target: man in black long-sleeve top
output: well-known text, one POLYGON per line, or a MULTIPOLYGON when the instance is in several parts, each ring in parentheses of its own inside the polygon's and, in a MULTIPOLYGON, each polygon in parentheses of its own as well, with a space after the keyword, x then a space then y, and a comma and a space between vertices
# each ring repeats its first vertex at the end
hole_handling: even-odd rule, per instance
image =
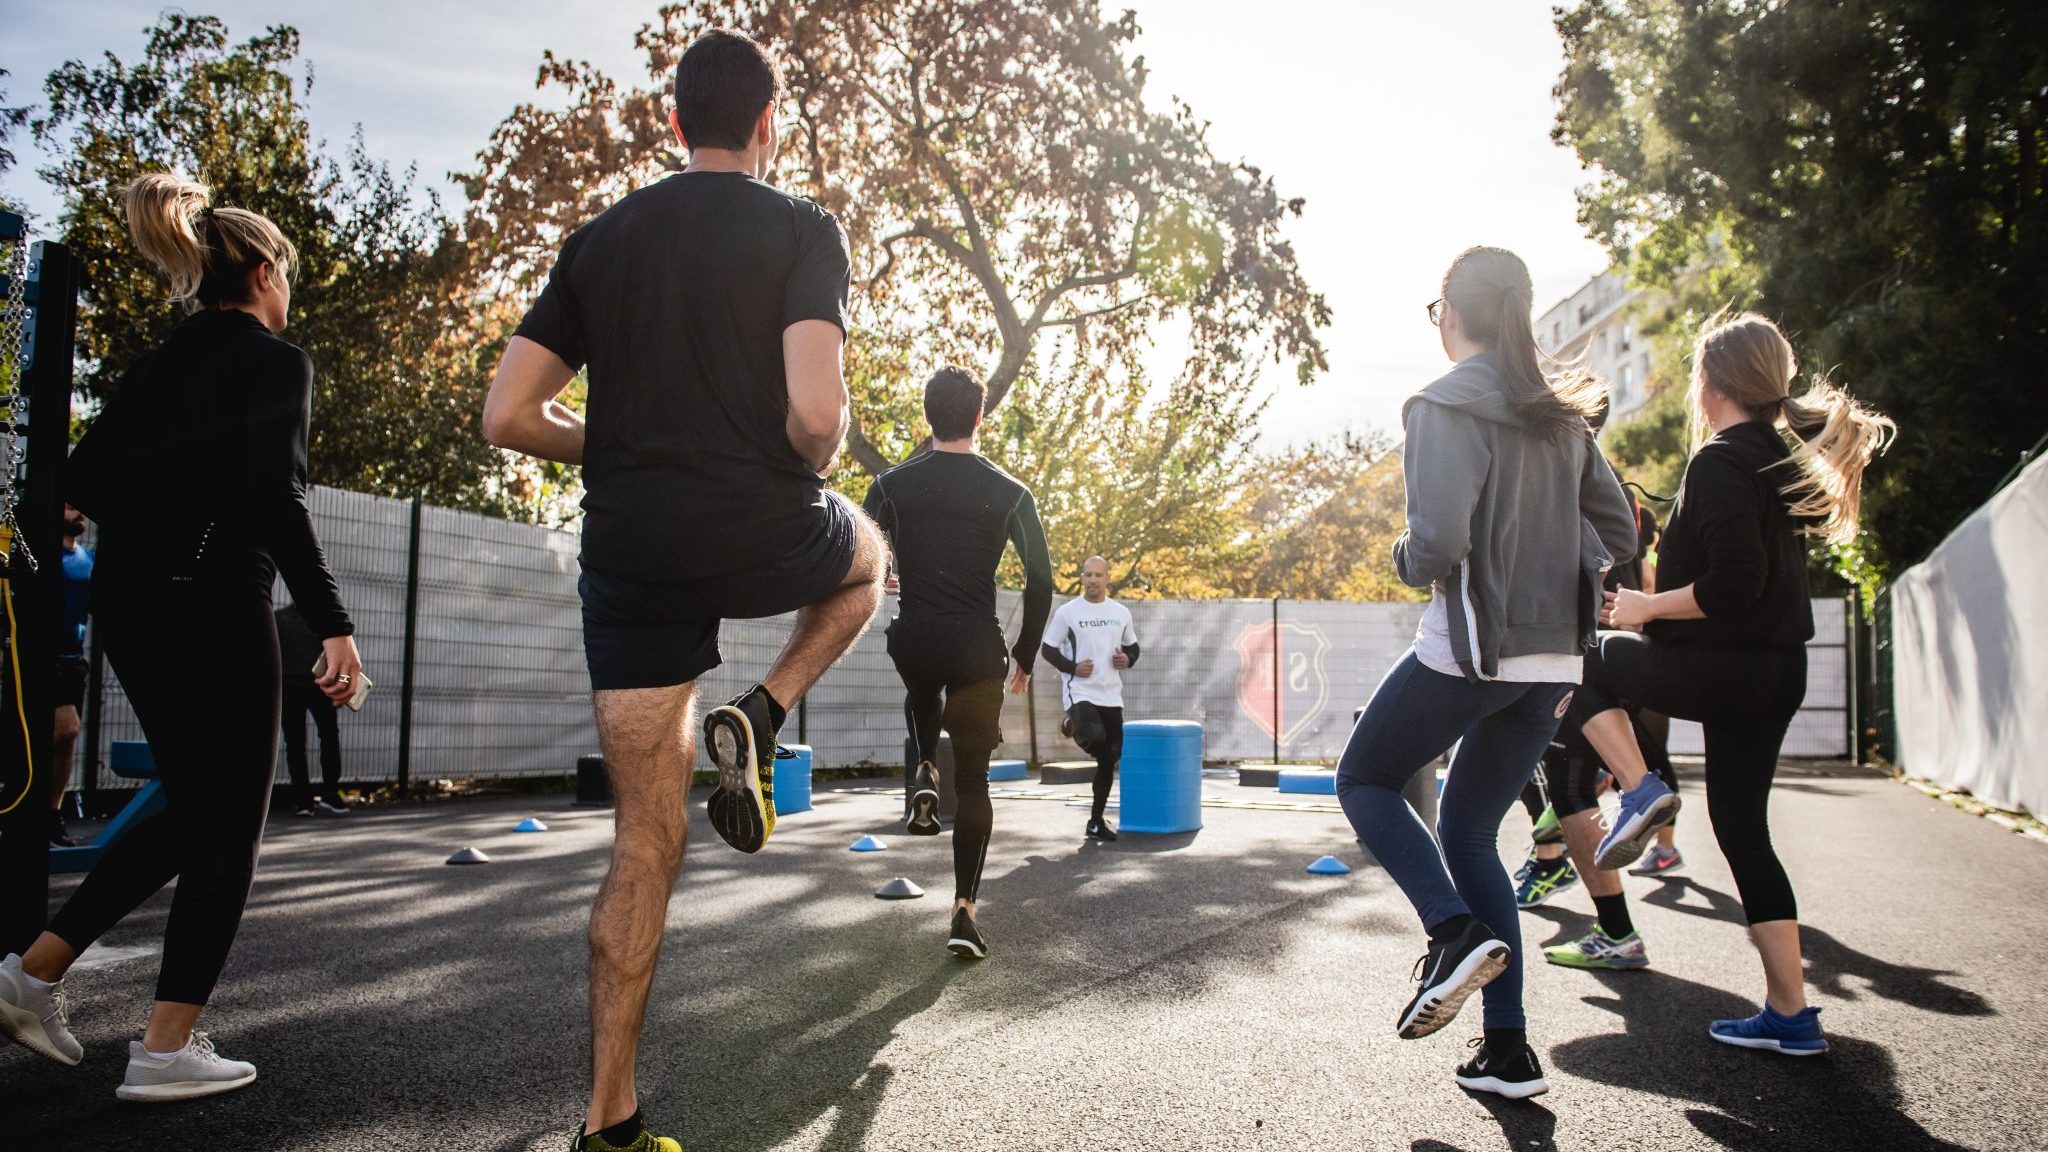
POLYGON ((888 628, 888 649, 906 688, 918 766, 908 831, 921 835, 938 834, 936 750, 941 727, 952 735, 957 814, 954 835, 956 895, 948 947, 959 956, 983 959, 989 947, 975 924, 975 903, 992 827, 988 782, 989 758, 999 743, 1003 680, 1007 665, 1011 693, 1027 691, 1039 638, 1050 609, 1053 573, 1032 492, 976 451, 975 436, 983 415, 986 386, 964 370, 949 366, 937 371, 926 384, 924 404, 933 439, 932 449, 875 478, 863 505, 889 538, 901 592, 899 615, 888 628), (1026 571, 1023 618, 1016 642, 1005 650, 993 579, 1007 544, 1015 547, 1026 571))

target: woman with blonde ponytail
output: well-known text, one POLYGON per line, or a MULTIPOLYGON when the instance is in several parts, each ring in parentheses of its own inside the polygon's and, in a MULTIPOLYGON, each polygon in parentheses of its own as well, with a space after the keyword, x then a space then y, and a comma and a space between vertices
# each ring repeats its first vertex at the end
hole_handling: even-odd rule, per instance
POLYGON ((255 1066, 222 1057, 195 1024, 223 969, 248 895, 271 791, 280 723, 281 678, 270 592, 279 574, 321 641, 326 669, 317 682, 338 707, 365 683, 350 624, 314 533, 304 494, 313 366, 304 352, 276 335, 285 328, 297 254, 273 223, 250 211, 213 205, 208 188, 166 174, 138 178, 124 191, 131 238, 189 312, 162 344, 136 364, 74 452, 66 472, 66 499, 102 526, 92 600, 101 643, 146 736, 164 791, 165 807, 113 844, 25 954, 0 960, 0 1029, 49 1058, 76 1065, 83 1051, 69 1030, 62 978, 78 955, 136 906, 176 878, 155 998, 143 1038, 131 1044, 120 1099, 146 1102, 184 1099, 237 1089, 255 1079, 255 1066))
POLYGON ((1501 248, 1471 248, 1454 259, 1428 312, 1452 369, 1404 404, 1407 528, 1393 550, 1402 581, 1432 593, 1412 649, 1382 680, 1347 742, 1336 773, 1339 799, 1358 836, 1410 900, 1428 940, 1414 993, 1397 1019, 1397 1035, 1414 1040, 1447 1026, 1475 991, 1483 1000, 1483 1034, 1476 1053, 1454 1073, 1460 1087, 1519 1099, 1545 1092, 1548 1086, 1527 1035, 1522 998, 1522 956, 1514 888, 1498 856, 1497 831, 1553 735, 1580 676, 1601 574, 1634 556, 1637 538, 1634 514, 1587 425, 1600 400, 1598 383, 1580 372, 1546 375, 1530 328, 1531 280, 1522 260, 1501 248), (1401 796, 1405 783, 1456 744, 1434 839, 1401 796))
POLYGON ((1734 877, 1765 972, 1766 1002, 1756 1016, 1711 1022, 1710 1036, 1725 1043, 1806 1057, 1827 1050, 1817 1013, 1805 1000, 1795 897, 1772 846, 1768 824, 1769 792, 1783 739, 1806 691, 1806 643, 1814 633, 1802 535, 1843 543, 1855 536, 1863 468, 1894 434, 1893 422, 1864 408, 1837 387, 1818 381, 1799 399, 1789 395, 1798 371, 1792 347, 1770 319, 1748 313, 1707 327, 1697 342, 1692 403, 1695 449, 1660 547, 1655 595, 1629 590, 1608 594, 1599 647, 1586 658, 1585 683, 1571 713, 1624 790, 1621 807, 1595 857, 1601 869, 1630 864, 1679 807, 1679 797, 1646 768, 1629 720, 1629 710, 1646 709, 1702 723, 1706 740, 1705 780, 1711 823, 1734 877), (1777 429, 1781 421, 1796 439, 1791 447, 1777 429))

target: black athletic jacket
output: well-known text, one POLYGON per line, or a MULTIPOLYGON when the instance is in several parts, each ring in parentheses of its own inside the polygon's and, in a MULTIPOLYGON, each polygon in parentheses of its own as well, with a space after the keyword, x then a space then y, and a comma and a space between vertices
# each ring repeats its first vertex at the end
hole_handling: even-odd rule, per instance
POLYGON ((310 358, 245 311, 229 309, 196 311, 177 326, 163 344, 136 364, 75 449, 65 470, 65 498, 105 530, 95 570, 94 602, 150 604, 172 581, 228 590, 249 589, 267 598, 281 573, 308 625, 323 639, 354 632, 317 539, 305 500, 312 371, 310 358))

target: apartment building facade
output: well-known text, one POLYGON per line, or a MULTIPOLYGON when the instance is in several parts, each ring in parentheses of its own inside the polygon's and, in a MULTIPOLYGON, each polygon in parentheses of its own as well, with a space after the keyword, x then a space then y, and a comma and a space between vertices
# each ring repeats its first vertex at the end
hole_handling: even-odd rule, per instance
POLYGON ((1652 349, 1638 329, 1637 311, 1645 293, 1629 285, 1624 275, 1610 269, 1594 277, 1539 317, 1534 329, 1538 344, 1548 355, 1566 361, 1583 358, 1586 368, 1610 384, 1611 419, 1631 414, 1648 400, 1647 382, 1653 366, 1652 349))

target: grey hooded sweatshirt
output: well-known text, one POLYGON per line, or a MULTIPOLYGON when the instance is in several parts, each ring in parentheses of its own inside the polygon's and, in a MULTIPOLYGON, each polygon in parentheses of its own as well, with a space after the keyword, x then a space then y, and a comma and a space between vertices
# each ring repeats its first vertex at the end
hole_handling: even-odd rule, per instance
POLYGON ((1502 388, 1497 356, 1489 351, 1465 360, 1404 404, 1407 527, 1392 549, 1398 576, 1411 587, 1427 587, 1446 604, 1452 650, 1468 680, 1498 678, 1501 658, 1546 653, 1582 653, 1593 645, 1602 572, 1606 567, 1632 559, 1637 549, 1636 524, 1628 501, 1590 431, 1560 443, 1527 426, 1502 388))

